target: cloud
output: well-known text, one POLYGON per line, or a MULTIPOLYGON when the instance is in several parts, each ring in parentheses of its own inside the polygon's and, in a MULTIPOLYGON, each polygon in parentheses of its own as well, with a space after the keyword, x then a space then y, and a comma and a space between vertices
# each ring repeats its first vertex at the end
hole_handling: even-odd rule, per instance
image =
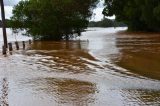
MULTIPOLYGON (((8 19, 12 16, 12 12, 13 6, 17 4, 20 0, 3 0, 4 2, 5 8, 4 6, 5 10, 5 14, 7 20, 8 19)), ((0 13, 1 15, 1 11, 0 13)), ((1 16, 0 18, 1 20, 1 16)))
POLYGON ((103 0, 101 0, 97 5, 98 8, 103 8, 104 6, 105 1, 103 0))
MULTIPOLYGON (((5 6, 5 15, 6 19, 10 19, 10 18, 12 15, 12 11, 13 7, 11 6, 5 6)), ((1 17, 0 15, 0 19, 1 21, 1 17)), ((1 15, 1 10, 0 13, 1 15)))
POLYGON ((4 5, 7 6, 13 6, 17 4, 20 0, 4 0, 4 5))
MULTIPOLYGON (((4 0, 5 10, 5 14, 7 19, 8 19, 12 16, 12 12, 13 6, 17 4, 20 0, 4 0)), ((102 10, 103 12, 104 5, 103 7, 104 1, 103 0, 99 3, 98 3, 97 7, 93 12, 94 14, 92 18, 90 19, 93 21, 100 21, 103 17, 102 10)))
POLYGON ((102 15, 103 8, 96 8, 93 12, 93 16, 91 20, 92 21, 100 21, 103 17, 103 13, 102 15))
MULTIPOLYGON (((104 0, 101 0, 98 4, 96 9, 95 10, 94 8, 93 15, 90 21, 100 21, 104 18, 104 14, 103 16, 102 12, 104 8, 104 0)), ((105 18, 111 19, 115 19, 115 16, 107 17, 105 15, 105 18)))
MULTIPOLYGON (((5 9, 5 13, 6 19, 8 19, 12 16, 12 12, 13 6, 17 4, 20 0, 4 0, 5 9)), ((0 13, 1 15, 1 11, 0 13)), ((1 20, 1 16, 0 18, 1 20)))
POLYGON ((13 7, 11 6, 5 6, 5 15, 8 20, 12 15, 12 11, 13 7))

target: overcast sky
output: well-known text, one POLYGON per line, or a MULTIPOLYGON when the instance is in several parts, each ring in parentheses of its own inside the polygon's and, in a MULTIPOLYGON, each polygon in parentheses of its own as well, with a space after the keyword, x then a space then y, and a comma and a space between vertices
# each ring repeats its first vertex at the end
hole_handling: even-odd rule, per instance
MULTIPOLYGON (((21 1, 19 0, 4 0, 5 8, 5 12, 7 20, 8 19, 12 16, 12 12, 13 6, 17 4, 19 2, 17 1, 21 1)), ((103 2, 100 2, 97 7, 98 7, 98 8, 94 10, 94 14, 95 14, 91 20, 98 21, 102 19, 103 17, 102 13, 103 9, 103 2)), ((115 17, 110 17, 113 18, 115 17)))

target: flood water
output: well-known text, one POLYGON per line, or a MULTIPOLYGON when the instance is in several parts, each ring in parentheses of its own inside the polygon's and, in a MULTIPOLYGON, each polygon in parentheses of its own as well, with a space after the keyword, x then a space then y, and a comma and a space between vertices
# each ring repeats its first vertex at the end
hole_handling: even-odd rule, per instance
MULTIPOLYGON (((128 28, 88 28, 86 32, 83 32, 81 37, 75 40, 67 42, 63 41, 59 42, 43 41, 44 42, 36 41, 27 46, 26 50, 14 50, 11 55, 9 54, 5 57, 0 54, 0 104, 3 106, 70 106, 160 106, 160 34, 148 33, 129 33, 124 31, 128 28)), ((20 41, 29 39, 24 37, 19 34, 16 39, 20 41)), ((15 39, 8 28, 10 41, 14 41, 15 39)))

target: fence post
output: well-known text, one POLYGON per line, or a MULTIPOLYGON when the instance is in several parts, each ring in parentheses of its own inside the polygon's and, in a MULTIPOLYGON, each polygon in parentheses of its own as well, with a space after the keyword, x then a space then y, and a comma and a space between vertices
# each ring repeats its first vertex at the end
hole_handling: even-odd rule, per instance
POLYGON ((25 47, 25 41, 22 41, 23 49, 24 51, 25 47))
POLYGON ((30 45, 32 43, 30 39, 29 42, 30 45))
POLYGON ((13 51, 12 44, 13 43, 8 43, 9 49, 9 51, 13 51))
POLYGON ((19 49, 19 45, 17 41, 15 42, 16 48, 18 51, 19 49))
POLYGON ((2 49, 3 56, 4 55, 6 55, 6 48, 3 44, 2 49))

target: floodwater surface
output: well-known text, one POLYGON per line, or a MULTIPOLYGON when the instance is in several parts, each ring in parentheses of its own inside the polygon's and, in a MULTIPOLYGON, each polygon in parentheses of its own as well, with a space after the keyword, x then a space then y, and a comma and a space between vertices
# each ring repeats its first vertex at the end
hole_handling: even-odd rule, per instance
MULTIPOLYGON (((66 42, 66 41, 55 42, 51 41, 36 41, 27 46, 26 50, 14 50, 11 54, 6 56, 0 55, 0 104, 3 106, 70 106, 160 106, 160 34, 148 33, 129 33, 124 31, 128 28, 88 28, 86 32, 83 32, 81 37, 75 40, 66 42)), ((22 36, 18 35, 16 40, 24 40, 22 36)), ((11 33, 8 37, 12 37, 11 33)))

